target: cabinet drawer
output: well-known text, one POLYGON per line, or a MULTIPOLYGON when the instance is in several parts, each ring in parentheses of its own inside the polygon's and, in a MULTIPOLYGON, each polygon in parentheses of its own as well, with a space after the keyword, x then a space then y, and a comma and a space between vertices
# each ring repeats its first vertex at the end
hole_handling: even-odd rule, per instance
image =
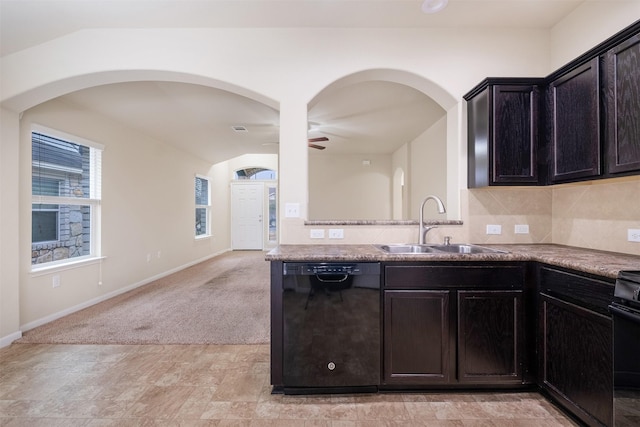
POLYGON ((603 278, 599 279, 587 277, 571 272, 561 270, 545 266, 541 266, 539 272, 540 292, 550 295, 608 316, 608 306, 613 299, 614 283, 612 278, 610 283, 603 278))
POLYGON ((481 287, 485 289, 497 288, 504 289, 511 289, 522 288, 524 281, 524 267, 520 265, 486 265, 453 263, 449 265, 387 265, 384 271, 385 277, 385 287, 393 289, 421 289, 448 288, 452 287, 459 288, 474 288, 481 287))

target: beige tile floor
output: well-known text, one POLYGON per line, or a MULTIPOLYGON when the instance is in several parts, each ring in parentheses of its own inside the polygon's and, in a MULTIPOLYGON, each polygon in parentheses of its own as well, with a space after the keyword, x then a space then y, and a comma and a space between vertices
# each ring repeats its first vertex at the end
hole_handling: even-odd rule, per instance
POLYGON ((438 393, 302 396, 272 395, 269 380, 269 345, 167 345, 48 345, 15 344, 0 350, 0 426, 65 426, 304 426, 317 427, 386 426, 575 426, 551 404, 536 393, 438 393))

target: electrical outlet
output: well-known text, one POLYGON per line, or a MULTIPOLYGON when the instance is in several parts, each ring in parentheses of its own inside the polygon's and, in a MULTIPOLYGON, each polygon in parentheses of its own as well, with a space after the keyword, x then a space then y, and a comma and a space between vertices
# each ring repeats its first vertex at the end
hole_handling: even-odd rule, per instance
POLYGON ((292 218, 296 218, 300 216, 300 204, 298 203, 286 203, 285 208, 285 217, 292 218))
POLYGON ((344 237, 344 230, 342 229, 329 229, 329 238, 332 239, 343 239, 344 237))
POLYGON ((325 230, 323 229, 311 229, 310 232, 310 238, 315 239, 323 239, 325 236, 325 230))
POLYGON ((631 242, 640 242, 640 229, 628 229, 628 241, 631 242))
POLYGON ((486 234, 491 235, 500 235, 501 233, 501 225, 487 225, 486 228, 486 234))
POLYGON ((52 278, 52 287, 55 288, 56 288, 60 286, 60 276, 58 275, 54 275, 52 278))
POLYGON ((529 234, 529 226, 526 224, 517 224, 519 225, 515 225, 514 230, 515 234, 529 234))

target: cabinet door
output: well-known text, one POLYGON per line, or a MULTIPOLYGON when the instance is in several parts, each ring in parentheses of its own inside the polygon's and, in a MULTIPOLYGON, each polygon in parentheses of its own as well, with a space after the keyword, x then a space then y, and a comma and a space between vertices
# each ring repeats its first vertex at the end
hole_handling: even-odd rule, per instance
POLYGON ((467 110, 468 116, 468 188, 474 188, 495 185, 516 185, 537 184, 539 180, 537 156, 538 142, 539 90, 536 84, 490 84, 484 89, 468 98, 467 110))
POLYGON ((440 291, 414 290, 410 291, 393 290, 384 292, 384 383, 389 384, 428 384, 447 383, 450 379, 450 358, 449 311, 450 291, 440 291))
POLYGON ((607 52, 605 58, 604 83, 606 115, 606 136, 608 172, 613 173, 640 171, 640 35, 636 35, 625 42, 607 52))
POLYGON ((555 182, 569 181, 598 176, 601 172, 599 98, 599 62, 597 57, 591 61, 577 68, 553 81, 549 86, 548 91, 549 132, 551 155, 551 180, 555 182))
POLYGON ((497 184, 538 183, 537 163, 538 93, 537 86, 507 85, 494 85, 493 90, 492 134, 492 183, 497 184))
POLYGON ((542 385, 557 401, 566 407, 588 425, 612 425, 613 395, 612 330, 611 319, 605 316, 558 299, 545 294, 541 294, 540 318, 541 326, 540 370, 542 385))
POLYGON ((522 379, 523 325, 522 320, 523 300, 522 291, 462 291, 458 291, 458 362, 459 382, 464 383, 521 383, 522 379))

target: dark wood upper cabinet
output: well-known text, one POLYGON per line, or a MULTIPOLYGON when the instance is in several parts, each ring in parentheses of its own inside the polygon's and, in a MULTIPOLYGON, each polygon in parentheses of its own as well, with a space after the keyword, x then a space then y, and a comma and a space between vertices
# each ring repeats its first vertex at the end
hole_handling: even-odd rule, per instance
POLYGON ((605 113, 604 115, 606 128, 605 141, 607 160, 607 172, 611 174, 640 171, 640 35, 636 35, 608 51, 604 56, 603 85, 605 113))
POLYGON ((552 182, 561 182, 598 177, 601 173, 601 167, 599 73, 599 61, 597 57, 555 79, 547 87, 547 134, 550 152, 550 177, 552 182))
POLYGON ((538 162, 538 147, 539 85, 543 79, 487 79, 463 97, 468 101, 468 187, 472 188, 493 185, 539 185, 538 162))
POLYGON ((504 185, 545 185, 636 174, 640 174, 640 20, 631 25, 544 78, 487 78, 466 94, 468 121, 468 188, 504 185))

